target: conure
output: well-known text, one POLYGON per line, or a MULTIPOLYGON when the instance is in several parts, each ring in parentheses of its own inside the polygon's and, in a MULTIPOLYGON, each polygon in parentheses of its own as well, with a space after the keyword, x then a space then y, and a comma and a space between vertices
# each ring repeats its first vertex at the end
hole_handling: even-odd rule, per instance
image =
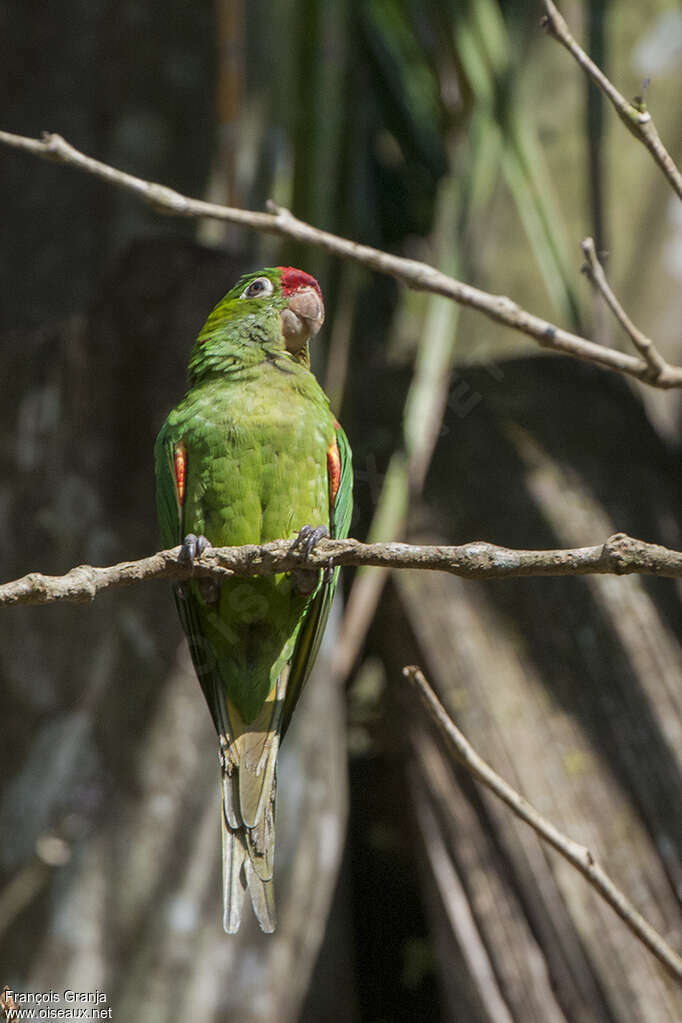
MULTIPOLYGON (((310 368, 308 344, 324 320, 324 306, 318 282, 304 271, 279 266, 243 276, 213 310, 194 343, 188 366, 188 392, 162 426, 155 445, 158 519, 164 547, 182 544, 182 555, 192 563, 206 547, 263 543, 287 537, 309 550, 322 536, 347 537, 352 509, 352 470, 349 444, 310 368)), ((248 890, 261 929, 272 933, 276 924, 273 885, 277 751, 318 650, 336 586, 338 567, 325 570, 304 570, 261 577, 196 578, 174 586, 174 597, 195 668, 218 734, 222 785, 223 925, 229 934, 240 927, 244 892, 248 890)))

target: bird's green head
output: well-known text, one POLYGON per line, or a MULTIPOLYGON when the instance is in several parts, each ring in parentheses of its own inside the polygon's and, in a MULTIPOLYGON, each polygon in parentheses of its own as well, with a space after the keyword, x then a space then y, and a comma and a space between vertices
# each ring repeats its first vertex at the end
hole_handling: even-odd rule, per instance
POLYGON ((188 372, 190 386, 203 376, 278 358, 309 365, 308 342, 319 330, 324 320, 324 304, 318 283, 311 275, 291 267, 275 267, 244 275, 212 311, 197 338, 190 357, 188 372))

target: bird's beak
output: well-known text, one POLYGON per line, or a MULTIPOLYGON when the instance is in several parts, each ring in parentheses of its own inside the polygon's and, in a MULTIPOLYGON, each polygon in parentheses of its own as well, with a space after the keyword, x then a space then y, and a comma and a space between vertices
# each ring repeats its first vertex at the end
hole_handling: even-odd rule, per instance
POLYGON ((323 301, 315 288, 311 287, 302 287, 297 289, 281 313, 282 332, 284 336, 286 348, 293 355, 299 354, 309 340, 318 332, 324 321, 325 314, 323 301))

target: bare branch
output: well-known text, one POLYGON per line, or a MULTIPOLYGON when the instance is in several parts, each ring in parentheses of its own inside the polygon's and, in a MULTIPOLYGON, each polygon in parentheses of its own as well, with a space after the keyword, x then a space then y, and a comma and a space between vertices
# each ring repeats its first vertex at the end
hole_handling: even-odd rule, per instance
POLYGON ((438 727, 454 757, 478 780, 509 806, 514 813, 528 824, 565 859, 579 871, 599 894, 615 911, 640 941, 665 965, 676 978, 682 979, 682 960, 663 938, 639 913, 625 895, 614 883, 595 859, 589 849, 566 836, 546 819, 482 759, 450 718, 419 668, 415 666, 406 666, 402 672, 416 687, 427 711, 438 727))
POLYGON ((543 0, 547 14, 543 19, 543 25, 551 36, 564 46, 600 90, 607 96, 619 117, 630 131, 648 150, 679 197, 682 198, 682 174, 661 141, 651 116, 641 96, 629 103, 579 45, 571 34, 565 21, 552 0, 543 0))
POLYGON ((531 338, 543 348, 623 373, 664 389, 682 387, 682 367, 665 364, 654 380, 648 361, 611 349, 559 327, 525 310, 508 297, 489 293, 457 280, 425 263, 393 255, 318 229, 296 218, 287 210, 269 202, 270 213, 247 211, 189 198, 165 186, 127 174, 81 153, 59 135, 47 133, 41 141, 0 131, 0 142, 43 158, 74 166, 119 187, 132 191, 160 212, 189 217, 209 217, 249 227, 319 247, 330 253, 353 261, 378 272, 393 276, 411 289, 437 294, 477 310, 491 319, 531 338))
POLYGON ((581 247, 586 259, 583 269, 593 285, 600 293, 618 321, 648 364, 653 378, 665 370, 666 362, 652 341, 631 321, 610 287, 603 268, 598 258, 593 239, 588 237, 582 243, 581 247))
POLYGON ((675 578, 682 577, 682 552, 649 543, 618 533, 610 537, 606 543, 584 548, 549 550, 513 550, 479 540, 458 546, 411 545, 403 543, 363 544, 353 539, 320 541, 309 555, 293 548, 291 540, 278 540, 266 544, 207 549, 193 567, 180 560, 180 546, 144 558, 105 567, 77 566, 61 577, 33 573, 0 586, 0 606, 62 602, 89 602, 102 590, 153 579, 179 580, 204 576, 257 576, 303 568, 314 570, 326 567, 331 557, 338 566, 372 566, 396 569, 415 569, 443 571, 466 578, 499 578, 541 576, 572 576, 590 574, 644 574, 675 578))

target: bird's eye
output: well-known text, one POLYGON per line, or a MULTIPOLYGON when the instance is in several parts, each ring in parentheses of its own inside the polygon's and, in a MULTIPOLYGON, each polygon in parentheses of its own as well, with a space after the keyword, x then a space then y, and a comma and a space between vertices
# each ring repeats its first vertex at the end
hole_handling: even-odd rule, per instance
POLYGON ((241 298, 250 298, 263 297, 271 294, 273 290, 272 282, 267 277, 258 277, 248 285, 242 294, 241 298))

